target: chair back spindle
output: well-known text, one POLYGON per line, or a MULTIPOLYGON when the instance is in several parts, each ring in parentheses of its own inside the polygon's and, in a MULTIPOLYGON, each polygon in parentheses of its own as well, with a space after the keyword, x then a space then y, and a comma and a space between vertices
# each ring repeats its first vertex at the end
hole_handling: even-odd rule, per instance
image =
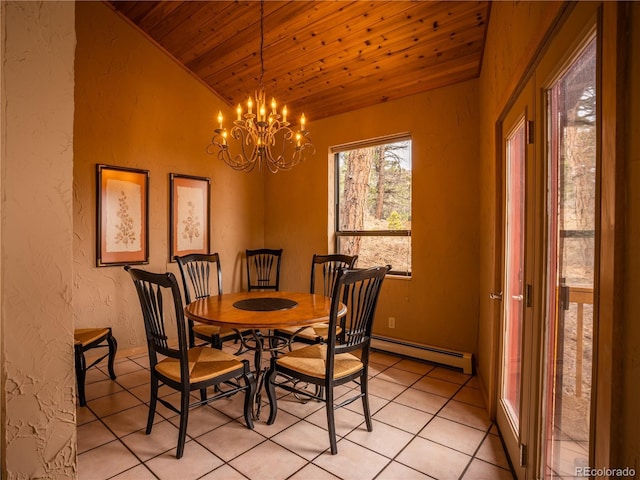
POLYGON ((312 259, 310 293, 316 293, 316 284, 321 282, 322 286, 322 294, 329 297, 333 291, 338 274, 343 269, 354 269, 358 255, 353 256, 340 254, 334 254, 322 255, 314 254, 312 259), (322 267, 322 276, 318 275, 316 269, 321 265, 322 267))
POLYGON ((210 267, 209 263, 196 262, 193 264, 188 266, 187 269, 189 277, 194 288, 195 299, 204 298, 210 296, 208 277, 209 279, 210 267))
POLYGON ((248 291, 261 290, 270 290, 279 291, 280 268, 283 249, 258 249, 256 250, 246 250, 247 279, 248 283, 248 291))
POLYGON ((124 267, 131 275, 141 304, 150 357, 151 367, 157 363, 157 353, 168 357, 187 360, 187 344, 182 299, 176 278, 171 272, 163 273, 153 273, 131 268, 124 267), (168 302, 172 303, 175 314, 178 344, 178 348, 173 348, 168 344, 169 335, 167 329, 167 324, 165 312, 165 294, 168 302))
POLYGON ((214 294, 222 294, 222 274, 221 265, 218 252, 211 254, 193 254, 175 257, 181 272, 185 297, 185 301, 187 304, 199 299, 208 297, 214 294), (215 277, 211 276, 215 271, 215 277), (217 292, 213 289, 217 286, 217 292))
MULTIPOLYGON (((182 279, 182 283, 186 304, 217 294, 222 295, 222 270, 218 252, 209 254, 192 254, 174 257, 179 266, 182 279)), ((223 332, 218 327, 198 325, 188 318, 189 347, 195 347, 197 339, 218 348, 222 348, 222 341, 231 338, 235 338, 235 333, 229 331, 223 332)))

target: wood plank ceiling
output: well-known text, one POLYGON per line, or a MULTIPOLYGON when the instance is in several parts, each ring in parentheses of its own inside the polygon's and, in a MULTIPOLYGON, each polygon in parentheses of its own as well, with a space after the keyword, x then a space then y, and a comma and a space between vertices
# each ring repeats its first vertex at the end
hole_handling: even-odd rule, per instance
MULTIPOLYGON (((311 121, 474 78, 479 75, 490 8, 490 1, 371 1, 268 1, 264 3, 264 71, 263 84, 267 95, 287 104, 291 116, 296 119, 302 112, 311 121)), ((254 1, 110 1, 112 7, 127 18, 232 106, 242 103, 258 89, 260 78, 260 2, 254 1)))

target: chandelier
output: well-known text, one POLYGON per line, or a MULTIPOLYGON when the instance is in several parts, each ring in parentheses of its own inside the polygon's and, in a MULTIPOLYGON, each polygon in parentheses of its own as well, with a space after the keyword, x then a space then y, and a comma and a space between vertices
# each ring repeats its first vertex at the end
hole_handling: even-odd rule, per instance
POLYGON ((214 154, 235 170, 248 172, 252 171, 257 164, 260 170, 264 164, 272 173, 282 170, 289 170, 304 159, 305 152, 315 153, 315 148, 308 138, 309 133, 306 129, 306 120, 303 113, 300 118, 299 128, 296 132, 290 128, 291 123, 287 121, 287 109, 286 105, 278 113, 276 99, 272 98, 268 107, 263 85, 264 67, 263 55, 264 41, 264 0, 262 0, 260 22, 260 57, 261 71, 258 91, 247 99, 247 111, 243 112, 242 105, 238 104, 236 109, 237 117, 229 131, 224 127, 222 112, 218 113, 217 121, 219 125, 207 149, 207 153, 214 154))

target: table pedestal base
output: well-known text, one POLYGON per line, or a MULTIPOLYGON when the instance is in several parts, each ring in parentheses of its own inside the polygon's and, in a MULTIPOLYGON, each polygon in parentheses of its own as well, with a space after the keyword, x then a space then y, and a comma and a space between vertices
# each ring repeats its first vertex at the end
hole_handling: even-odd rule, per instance
MULTIPOLYGON (((291 339, 277 336, 270 332, 265 335, 259 330, 251 330, 251 336, 247 338, 245 331, 244 334, 237 330, 235 330, 240 340, 241 344, 240 352, 248 351, 250 350, 254 351, 254 364, 255 368, 254 375, 256 379, 256 391, 254 405, 253 418, 257 420, 260 418, 262 393, 264 385, 264 379, 268 366, 262 367, 262 356, 264 352, 268 352, 274 357, 286 349, 290 349, 291 339)), ((299 330, 302 330, 307 327, 303 327, 299 330)))

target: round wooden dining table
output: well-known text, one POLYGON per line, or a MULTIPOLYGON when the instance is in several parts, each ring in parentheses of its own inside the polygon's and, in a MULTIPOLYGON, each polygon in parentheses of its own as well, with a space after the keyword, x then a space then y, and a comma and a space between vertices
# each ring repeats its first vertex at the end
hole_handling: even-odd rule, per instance
MULTIPOLYGON (((268 351, 275 355, 286 348, 290 348, 290 339, 274 336, 273 331, 278 328, 293 327, 300 327, 301 330, 308 326, 329 321, 331 305, 331 298, 322 295, 299 292, 273 291, 254 291, 223 294, 199 299, 185 306, 185 316, 194 321, 231 329, 236 331, 245 350, 253 350, 257 388, 254 417, 259 418, 261 406, 261 394, 266 368, 261 367, 263 352, 268 351), (250 335, 242 334, 248 330, 250 335), (264 330, 268 331, 265 335, 264 330)), ((341 303, 338 316, 346 314, 346 306, 341 303)))
MULTIPOLYGON (((268 291, 241 292, 212 296, 194 301, 185 307, 185 315, 189 318, 198 322, 236 329, 270 329, 299 326, 301 327, 328 321, 330 315, 331 299, 322 295, 298 292, 268 291)), ((346 307, 342 304, 338 315, 343 315, 346 311, 346 307)))

